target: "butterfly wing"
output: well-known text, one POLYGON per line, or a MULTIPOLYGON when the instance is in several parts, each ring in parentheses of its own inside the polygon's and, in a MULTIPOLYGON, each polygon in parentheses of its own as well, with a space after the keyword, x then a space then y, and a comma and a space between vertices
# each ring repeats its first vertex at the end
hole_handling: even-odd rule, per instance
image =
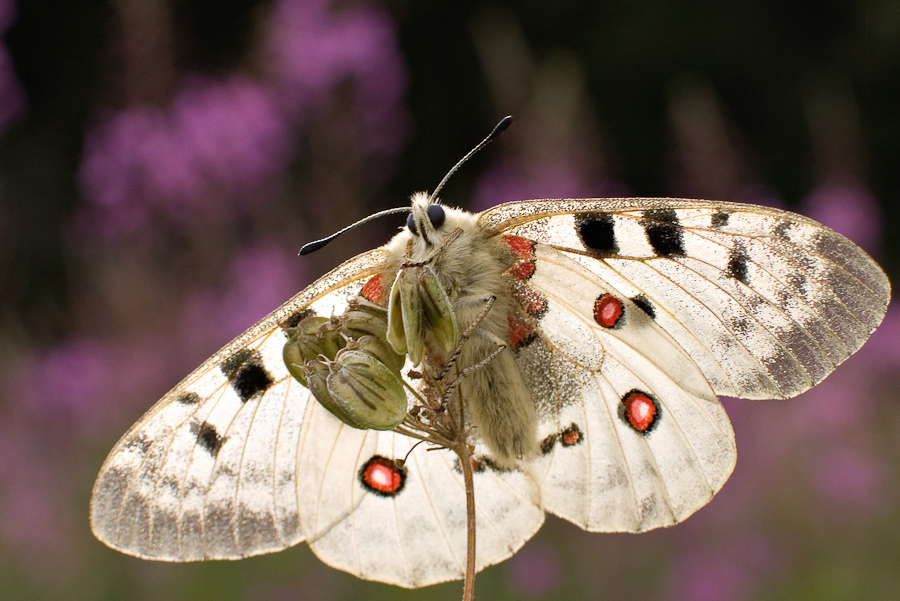
POLYGON ((890 285, 883 271, 865 252, 844 237, 815 222, 793 213, 750 205, 679 199, 534 200, 502 205, 482 214, 478 223, 510 234, 526 237, 556 247, 641 306, 689 354, 718 394, 757 399, 791 397, 815 385, 861 346, 883 318, 890 298, 890 285))
POLYGON ((286 338, 284 328, 309 310, 323 315, 340 314, 368 277, 378 272, 387 255, 380 249, 358 256, 317 281, 218 352, 153 406, 114 447, 101 469, 93 491, 91 506, 91 526, 98 539, 124 552, 146 558, 176 561, 238 558, 282 549, 304 540, 300 529, 297 486, 298 442, 304 415, 311 400, 310 392, 290 376, 281 357, 286 338))
POLYGON ((862 250, 832 231, 791 213, 736 204, 670 200, 625 199, 615 200, 534 201, 504 205, 483 213, 478 222, 503 234, 535 240, 531 267, 517 270, 525 322, 532 333, 510 337, 525 342, 517 352, 517 362, 530 385, 541 414, 542 453, 531 468, 540 485, 543 507, 590 530, 640 531, 681 521, 706 503, 724 483, 733 468, 735 455, 732 429, 715 393, 765 399, 791 396, 813 386, 858 348, 884 316, 890 287, 883 273, 862 250), (644 423, 631 421, 626 409, 631 401, 653 415, 644 423))
MULTIPOLYGON (((409 587, 418 587, 464 577, 466 561, 466 505, 463 479, 456 455, 447 450, 433 450, 405 436, 387 431, 355 430, 335 419, 316 403, 309 404, 298 451, 302 457, 298 471, 300 498, 300 523, 310 545, 319 558, 330 565, 364 578, 409 587), (376 489, 378 473, 387 485, 376 489), (391 462, 405 459, 402 469, 391 462)), ((477 536, 476 568, 480 569, 508 558, 537 531, 544 519, 536 483, 522 472, 499 473, 489 469, 475 473, 477 536)))
MULTIPOLYGON (((313 284, 220 351, 158 402, 117 444, 102 467, 91 500, 91 524, 96 537, 116 549, 145 558, 175 561, 238 558, 280 550, 305 540, 324 562, 364 578, 413 587, 464 577, 466 555, 466 517, 464 483, 454 453, 432 450, 405 436, 391 432, 351 429, 325 410, 285 368, 281 352, 287 339, 283 328, 308 315, 337 316, 386 262, 386 252, 380 249, 355 258, 313 284), (372 488, 392 468, 392 461, 406 459, 402 484, 396 490, 372 488), (367 465, 383 470, 366 475, 367 465)), ((475 475, 479 568, 504 560, 534 534, 544 520, 536 484, 526 474, 485 471, 475 475)))
POLYGON ((723 408, 698 367, 684 350, 634 303, 572 259, 549 246, 536 245, 536 268, 527 285, 545 300, 546 312, 536 323, 536 337, 516 354, 520 368, 530 379, 543 378, 557 388, 550 394, 561 401, 544 402, 540 428, 541 454, 531 467, 541 486, 543 508, 592 531, 642 531, 679 522, 704 505, 719 490, 733 469, 736 456, 732 429, 723 408), (598 298, 623 298, 621 312, 614 325, 606 328, 596 322, 595 313, 598 298), (654 414, 644 424, 628 419, 625 403, 637 399, 654 414))

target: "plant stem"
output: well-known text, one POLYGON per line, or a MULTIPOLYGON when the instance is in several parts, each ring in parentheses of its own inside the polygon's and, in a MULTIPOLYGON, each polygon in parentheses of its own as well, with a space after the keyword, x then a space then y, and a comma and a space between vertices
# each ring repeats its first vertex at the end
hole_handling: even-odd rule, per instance
POLYGON ((463 597, 463 601, 474 601, 474 592, 476 548, 476 526, 475 503, 474 484, 471 457, 468 445, 463 441, 461 450, 456 450, 460 460, 464 478, 466 497, 467 529, 467 555, 465 579, 463 597))

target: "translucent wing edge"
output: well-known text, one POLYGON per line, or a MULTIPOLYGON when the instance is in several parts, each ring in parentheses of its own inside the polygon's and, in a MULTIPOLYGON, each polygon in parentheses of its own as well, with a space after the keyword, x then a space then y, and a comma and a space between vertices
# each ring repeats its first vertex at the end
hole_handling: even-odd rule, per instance
MULTIPOLYGON (((102 509, 101 497, 110 492, 103 488, 110 486, 105 477, 114 474, 116 458, 129 447, 137 442, 136 437, 146 423, 178 398, 180 393, 191 389, 192 385, 212 370, 217 369, 226 358, 278 328, 294 315, 308 307, 317 300, 352 282, 377 274, 383 269, 390 255, 384 248, 378 248, 350 259, 314 282, 226 345, 174 387, 147 411, 119 440, 110 452, 102 465, 92 490, 90 505, 90 518, 91 530, 98 539, 113 548, 130 555, 163 561, 187 561, 205 558, 201 557, 184 558, 164 556, 151 556, 120 544, 108 533, 108 525, 103 522, 105 516, 102 509)), ((269 551, 262 549, 256 552, 227 557, 216 557, 220 559, 238 559, 246 556, 264 553, 269 551)))

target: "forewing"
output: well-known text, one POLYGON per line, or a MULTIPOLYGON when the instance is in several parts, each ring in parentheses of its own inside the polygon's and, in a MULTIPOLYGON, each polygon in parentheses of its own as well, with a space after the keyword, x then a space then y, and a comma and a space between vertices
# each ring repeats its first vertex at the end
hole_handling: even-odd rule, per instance
POLYGON ((542 507, 591 531, 642 531, 679 522, 707 503, 729 476, 736 460, 733 433, 724 411, 701 371, 683 349, 633 302, 565 254, 545 245, 535 246, 536 269, 527 282, 531 298, 540 298, 543 311, 533 317, 536 335, 516 352, 517 363, 531 386, 540 414, 541 455, 532 464, 533 475, 540 484, 542 507), (636 425, 627 419, 626 402, 640 400, 655 413, 648 422, 636 425), (621 303, 618 318, 598 322, 597 310, 599 300, 621 303))
POLYGON ((638 305, 689 354, 717 393, 747 398, 787 398, 815 385, 861 346, 885 315, 891 289, 885 274, 866 253, 838 233, 798 215, 774 209, 732 203, 671 199, 534 200, 503 205, 482 213, 479 223, 500 233, 525 237, 555 246, 638 305))
POLYGON ((311 393, 290 376, 281 357, 286 338, 284 327, 313 312, 325 316, 340 314, 368 277, 379 271, 387 256, 379 249, 356 257, 317 281, 217 353, 158 402, 115 446, 100 470, 91 501, 91 525, 96 536, 105 543, 124 552, 146 558, 175 561, 238 558, 282 549, 304 540, 299 524, 297 481, 298 444, 304 415, 310 403, 311 393))
MULTIPOLYGON (((313 551, 327 564, 364 578, 407 587, 417 587, 464 577, 466 561, 466 503, 463 479, 456 455, 449 450, 429 450, 428 446, 395 432, 354 430, 334 418, 315 402, 308 405, 299 452, 304 456, 297 470, 301 527, 313 551), (370 485, 373 466, 386 474, 393 470, 398 480, 386 490, 374 490, 370 485), (406 459, 402 469, 391 462, 406 459)), ((503 472, 483 466, 474 476, 477 528, 477 570, 508 558, 537 531, 544 519, 535 482, 521 471, 503 472)))

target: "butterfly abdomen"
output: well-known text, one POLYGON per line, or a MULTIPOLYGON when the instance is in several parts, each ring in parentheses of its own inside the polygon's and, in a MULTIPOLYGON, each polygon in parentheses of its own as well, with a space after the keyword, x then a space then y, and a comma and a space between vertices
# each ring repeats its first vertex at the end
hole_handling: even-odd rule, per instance
POLYGON ((436 270, 443 276, 442 283, 448 290, 460 326, 463 330, 480 318, 489 299, 493 299, 490 309, 462 348, 459 360, 460 371, 478 364, 502 347, 506 347, 491 360, 465 376, 460 385, 460 391, 476 434, 487 444, 498 464, 509 468, 519 460, 533 458, 539 451, 537 436, 537 415, 531 395, 514 359, 514 353, 521 342, 511 324, 520 313, 519 305, 514 294, 516 279, 509 271, 521 262, 517 252, 505 240, 489 237, 486 232, 476 230, 464 233, 457 242, 440 257, 435 258, 436 270))

